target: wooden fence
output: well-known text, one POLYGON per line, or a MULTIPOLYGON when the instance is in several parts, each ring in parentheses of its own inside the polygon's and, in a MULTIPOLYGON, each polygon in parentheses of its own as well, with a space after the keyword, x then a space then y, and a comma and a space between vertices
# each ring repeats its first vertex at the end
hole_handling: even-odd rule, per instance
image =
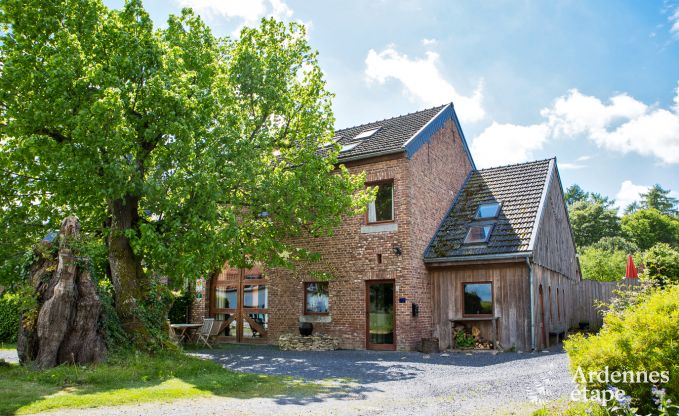
POLYGON ((591 328, 600 328, 603 324, 603 316, 601 310, 596 306, 600 302, 608 303, 616 296, 615 291, 640 285, 639 284, 639 279, 626 279, 616 282, 601 282, 590 280, 583 280, 574 285, 573 307, 576 312, 573 316, 573 320, 572 325, 576 327, 579 322, 588 322, 591 328))

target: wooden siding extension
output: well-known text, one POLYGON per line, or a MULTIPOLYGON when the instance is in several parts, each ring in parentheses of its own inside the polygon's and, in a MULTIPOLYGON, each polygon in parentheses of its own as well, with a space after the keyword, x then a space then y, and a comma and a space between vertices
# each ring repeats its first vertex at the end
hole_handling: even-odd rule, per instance
POLYGON ((550 180, 542 215, 533 249, 533 262, 557 272, 566 277, 576 280, 580 279, 575 247, 568 219, 567 209, 565 205, 558 172, 555 168, 550 180))
MULTIPOLYGON (((439 338, 439 344, 442 349, 450 348, 452 339, 451 324, 450 320, 462 318, 462 283, 493 281, 494 315, 498 317, 498 339, 502 348, 507 349, 514 347, 518 350, 528 350, 530 346, 530 299, 528 269, 526 263, 503 263, 505 264, 481 265, 430 269, 430 275, 432 280, 434 335, 439 338)), ((481 330, 481 335, 487 339, 492 339, 491 328, 491 323, 486 321, 472 323, 481 330)))
MULTIPOLYGON (((450 320, 462 318, 463 283, 491 281, 493 285, 494 316, 498 317, 498 339, 503 349, 531 351, 530 287, 528 269, 526 263, 494 263, 433 268, 429 270, 432 286, 434 336, 439 338, 440 348, 446 349, 452 346, 452 328, 450 320)), ((598 306, 599 302, 610 302, 615 296, 615 292, 638 284, 638 279, 625 279, 618 282, 601 282, 586 280, 574 280, 548 268, 532 263, 534 303, 534 324, 536 349, 542 349, 552 344, 549 333, 562 333, 571 328, 577 328, 580 322, 587 322, 592 329, 599 329, 603 323, 603 316, 598 306), (540 286, 542 286, 542 300, 540 300, 540 286), (543 321, 545 330, 543 339, 542 332, 543 321), (541 309, 541 303, 544 309, 544 318, 541 309)), ((491 323, 487 321, 469 323, 479 328, 484 339, 492 339, 491 323)))

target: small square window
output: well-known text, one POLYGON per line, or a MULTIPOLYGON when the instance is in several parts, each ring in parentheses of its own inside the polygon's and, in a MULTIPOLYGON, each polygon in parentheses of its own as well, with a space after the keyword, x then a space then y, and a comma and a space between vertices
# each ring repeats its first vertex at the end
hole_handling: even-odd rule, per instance
POLYGON ((393 221, 394 217, 393 206, 393 182, 379 183, 375 201, 369 203, 368 208, 368 223, 375 223, 380 222, 393 221))
POLYGON ((305 290, 305 306, 304 313, 308 315, 323 315, 329 313, 329 305, 328 282, 308 282, 304 284, 305 290))
POLYGON ((476 213, 475 218, 480 219, 497 218, 499 214, 500 208, 500 203, 488 203, 480 204, 476 213))
POLYGON ((486 225, 470 226, 467 234, 464 241, 465 244, 476 243, 483 243, 488 241, 490 237, 493 228, 493 224, 488 224, 486 225))
POLYGON ((466 316, 483 315, 493 315, 493 290, 491 282, 484 282, 482 283, 463 283, 463 292, 464 298, 463 303, 464 309, 462 314, 466 316))

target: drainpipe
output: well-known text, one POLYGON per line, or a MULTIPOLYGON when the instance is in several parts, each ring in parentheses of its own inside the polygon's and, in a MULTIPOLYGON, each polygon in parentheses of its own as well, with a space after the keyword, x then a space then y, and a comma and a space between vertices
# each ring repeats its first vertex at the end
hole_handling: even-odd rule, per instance
POLYGON ((534 298, 533 270, 529 257, 526 257, 526 263, 528 268, 529 274, 530 296, 530 313, 531 335, 531 351, 536 351, 535 328, 534 308, 535 310, 534 298))

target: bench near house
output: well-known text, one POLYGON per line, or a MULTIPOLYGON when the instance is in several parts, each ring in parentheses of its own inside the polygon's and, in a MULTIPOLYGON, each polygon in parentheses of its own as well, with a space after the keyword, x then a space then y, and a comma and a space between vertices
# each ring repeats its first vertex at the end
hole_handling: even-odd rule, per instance
POLYGON ((342 147, 339 159, 352 173, 367 172, 366 184, 379 187, 376 200, 363 215, 347 218, 331 237, 299 239, 295 243, 321 253, 323 261, 297 270, 242 270, 226 267, 211 278, 192 309, 192 319, 198 322, 207 315, 224 321, 219 339, 230 342, 276 343, 280 334, 297 333, 300 322, 313 322, 314 331, 339 338, 341 348, 416 350, 423 338, 438 337, 441 348, 451 347, 453 325, 474 324, 486 339, 497 338, 501 347, 525 350, 546 346, 549 334, 577 324, 583 308, 575 294, 581 278, 555 159, 481 170, 476 169, 452 104, 336 131, 336 139, 342 147), (334 278, 326 282, 316 280, 317 272, 333 274, 334 278))

